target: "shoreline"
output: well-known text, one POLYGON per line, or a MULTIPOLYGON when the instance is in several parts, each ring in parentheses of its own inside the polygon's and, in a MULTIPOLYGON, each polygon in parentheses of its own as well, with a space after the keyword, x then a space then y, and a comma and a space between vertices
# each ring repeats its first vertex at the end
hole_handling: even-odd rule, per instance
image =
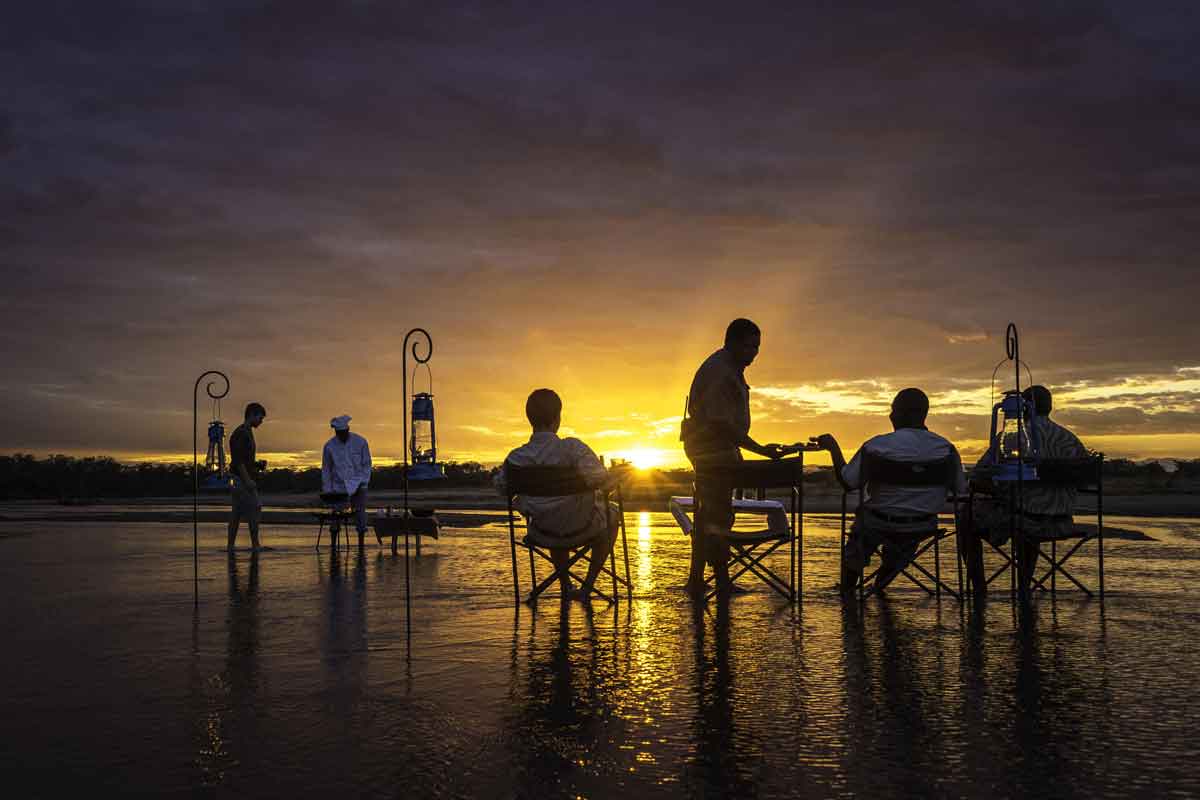
MULTIPOLYGON (((100 498, 59 503, 52 500, 0 500, 0 522, 36 521, 41 522, 177 522, 192 518, 192 497, 141 498, 100 498)), ((1104 494, 1104 513, 1111 516, 1158 518, 1200 518, 1200 493, 1154 493, 1150 494, 1104 494)), ((421 509, 435 509, 441 517, 449 513, 494 516, 505 511, 504 500, 485 488, 458 488, 409 493, 409 505, 421 509)), ((274 524, 309 524, 314 522, 312 513, 322 507, 313 494, 269 493, 263 495, 263 522, 274 524)), ((201 522, 217 522, 229 518, 228 494, 201 494, 199 500, 199 517, 201 522)), ((804 512, 819 515, 835 515, 841 511, 841 493, 809 492, 804 496, 804 512)), ((667 511, 668 494, 653 498, 636 494, 625 498, 625 511, 667 511)), ((371 492, 366 503, 369 511, 403 506, 402 491, 371 492)), ((1075 514, 1091 516, 1096 512, 1096 496, 1081 495, 1075 514)))
MULTIPOLYGON (((187 522, 193 518, 192 497, 107 499, 69 504, 37 500, 0 502, 0 522, 187 522)), ((506 508, 503 501, 487 490, 458 489, 433 492, 410 492, 410 505, 417 508, 434 508, 445 525, 453 527, 475 527, 502 519, 506 508)), ((1104 515, 1152 519, 1159 518, 1200 519, 1200 494, 1141 494, 1104 496, 1104 515)), ((306 494, 268 494, 263 496, 263 523, 274 525, 316 525, 314 514, 320 507, 313 496, 306 494)), ((205 495, 200 498, 198 520, 205 523, 226 522, 229 514, 226 496, 205 495)), ((810 494, 804 500, 804 514, 839 515, 842 495, 828 493, 810 494)), ((624 502, 627 513, 646 511, 667 512, 666 499, 629 498, 624 502)), ((403 494, 389 491, 372 494, 367 504, 371 511, 403 506, 403 494)), ((1085 521, 1095 513, 1095 496, 1082 497, 1076 513, 1085 521)))

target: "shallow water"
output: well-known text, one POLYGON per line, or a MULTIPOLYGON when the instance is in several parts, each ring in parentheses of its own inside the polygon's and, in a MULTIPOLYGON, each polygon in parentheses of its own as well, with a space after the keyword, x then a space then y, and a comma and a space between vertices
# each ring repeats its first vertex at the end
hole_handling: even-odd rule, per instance
MULTIPOLYGON (((1200 575, 1200 524, 1190 520, 1110 518, 1111 525, 1146 531, 1155 541, 1105 541, 1107 599, 1103 605, 1068 590, 1039 601, 1030 620, 1018 621, 1006 592, 996 592, 979 614, 901 587, 848 612, 834 594, 837 529, 831 518, 810 517, 805 525, 803 602, 794 609, 762 587, 697 613, 677 590, 686 570, 687 542, 667 514, 630 513, 628 531, 635 602, 561 609, 556 598, 514 609, 507 535, 500 524, 446 532, 412 564, 412 629, 405 627, 405 561, 369 547, 365 555, 313 553, 314 528, 266 528, 267 553, 226 558, 221 525, 201 526, 200 607, 193 609, 191 524, 8 524, 0 530, 4 599, 0 767, 9 786, 26 785, 33 797, 74 791, 235 796, 345 794, 412 797, 855 796, 1079 797, 1200 794, 1197 740, 1200 605, 1187 592, 1200 575)), ((952 548, 943 552, 943 573, 954 581, 952 548)), ((1090 552, 1078 572, 1091 578, 1096 560, 1090 552)))

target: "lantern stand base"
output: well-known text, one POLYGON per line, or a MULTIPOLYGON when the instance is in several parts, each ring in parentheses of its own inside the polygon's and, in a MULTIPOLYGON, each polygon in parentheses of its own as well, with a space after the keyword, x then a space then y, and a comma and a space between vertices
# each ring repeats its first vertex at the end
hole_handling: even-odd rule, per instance
POLYGON ((408 476, 409 480, 431 480, 446 479, 441 465, 434 463, 417 463, 411 465, 408 469, 408 476))
POLYGON ((1031 464, 1000 464, 995 467, 991 477, 995 481, 1005 482, 1028 481, 1038 481, 1036 467, 1031 464))

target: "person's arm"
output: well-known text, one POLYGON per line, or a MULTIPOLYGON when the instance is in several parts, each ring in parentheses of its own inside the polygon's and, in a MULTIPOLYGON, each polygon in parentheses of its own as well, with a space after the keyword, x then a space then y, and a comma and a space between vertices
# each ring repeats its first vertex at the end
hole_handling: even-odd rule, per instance
POLYGON ((363 460, 361 465, 362 469, 362 478, 360 484, 361 487, 367 487, 372 473, 373 464, 367 440, 364 437, 363 441, 362 456, 363 460))
POLYGON ((572 463, 576 470, 589 486, 599 489, 607 489, 610 481, 610 475, 594 451, 585 443, 580 440, 572 438, 573 449, 572 456, 572 463))
POLYGON ((249 491, 257 491, 257 485, 250 477, 244 462, 240 462, 238 465, 238 472, 244 488, 249 491))
POLYGON ((858 488, 861 477, 861 450, 855 456, 852 462, 853 469, 849 469, 839 444, 833 435, 827 433, 811 439, 815 444, 830 452, 835 478, 845 491, 853 491, 858 488))
POLYGON ((328 443, 327 442, 323 449, 322 466, 321 470, 322 476, 322 493, 332 493, 333 473, 334 467, 328 443))
POLYGON ((955 447, 951 444, 951 451, 955 473, 955 484, 954 491, 959 496, 964 496, 967 492, 968 486, 965 473, 961 459, 961 456, 955 447))
POLYGON ((991 450, 990 448, 981 455, 972 471, 972 475, 968 484, 969 488, 984 493, 992 493, 993 485, 987 467, 991 466, 991 450))
POLYGON ((760 444, 747 434, 740 439, 737 443, 738 447, 768 458, 775 459, 782 457, 785 453, 785 448, 781 445, 777 443, 760 444))

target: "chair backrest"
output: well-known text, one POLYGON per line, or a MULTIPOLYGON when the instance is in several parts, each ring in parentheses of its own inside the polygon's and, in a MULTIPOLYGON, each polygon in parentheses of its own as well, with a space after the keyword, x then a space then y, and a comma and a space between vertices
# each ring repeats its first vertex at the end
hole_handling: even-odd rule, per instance
POLYGON ((509 495, 521 495, 529 497, 560 497, 594 492, 597 487, 589 485, 582 475, 572 466, 546 466, 542 465, 518 466, 506 461, 503 468, 505 472, 505 485, 509 495))
POLYGON ((1029 484, 1032 486, 1039 486, 1061 488, 1094 489, 1099 487, 1102 479, 1103 453, 1081 458, 1044 458, 1037 463, 1037 480, 1029 484))
POLYGON ((892 460, 877 454, 868 452, 864 454, 863 476, 865 485, 882 485, 911 488, 930 487, 944 487, 953 492, 957 485, 957 476, 954 472, 958 467, 954 459, 949 457, 936 460, 919 462, 892 460))
POLYGON ((699 466, 696 471, 697 481, 710 481, 735 488, 750 489, 787 488, 798 486, 803 479, 803 458, 785 458, 776 460, 760 460, 736 462, 727 464, 707 466, 699 466))

